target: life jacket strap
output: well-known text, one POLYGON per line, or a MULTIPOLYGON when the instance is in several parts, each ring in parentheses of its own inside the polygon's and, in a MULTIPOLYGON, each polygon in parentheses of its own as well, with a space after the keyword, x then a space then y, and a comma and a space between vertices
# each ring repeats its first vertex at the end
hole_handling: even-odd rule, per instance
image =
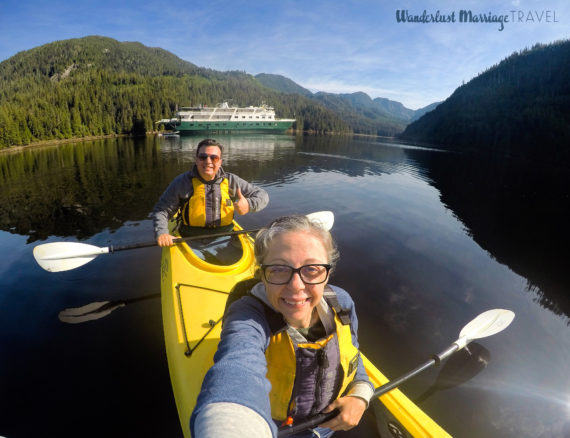
POLYGON ((351 321, 350 316, 348 309, 345 309, 340 306, 336 293, 327 285, 324 291, 324 297, 327 302, 335 311, 338 317, 343 325, 349 325, 351 321))

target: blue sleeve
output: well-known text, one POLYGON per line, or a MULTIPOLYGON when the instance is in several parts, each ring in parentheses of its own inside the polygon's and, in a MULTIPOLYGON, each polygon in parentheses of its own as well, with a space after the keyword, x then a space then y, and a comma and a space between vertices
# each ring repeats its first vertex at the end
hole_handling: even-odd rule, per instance
MULTIPOLYGON (((329 285, 337 295, 337 298, 341 307, 350 311, 349 312, 351 323, 351 330, 352 342, 355 347, 359 349, 358 336, 358 319, 356 313, 354 302, 348 293, 343 289, 337 286, 329 285)), ((355 376, 353 382, 363 381, 368 383, 372 388, 373 386, 367 374, 361 357, 359 360, 355 376)))
POLYGON ((195 418, 204 407, 211 403, 224 402, 241 404, 255 411, 266 420, 275 436, 277 432, 276 426, 271 418, 271 411, 269 399, 270 384, 266 377, 267 370, 265 352, 269 343, 269 329, 262 304, 250 297, 244 297, 231 305, 226 315, 217 352, 214 357, 214 364, 207 373, 204 379, 197 403, 190 420, 190 430, 193 435, 195 418))

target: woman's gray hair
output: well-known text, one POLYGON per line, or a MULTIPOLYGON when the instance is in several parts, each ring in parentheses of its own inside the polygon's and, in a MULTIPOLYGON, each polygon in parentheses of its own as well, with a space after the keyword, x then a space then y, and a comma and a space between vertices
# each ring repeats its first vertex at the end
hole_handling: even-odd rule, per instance
POLYGON ((333 270, 340 256, 335 242, 329 231, 324 229, 317 223, 310 220, 307 216, 301 215, 293 215, 289 216, 284 216, 277 219, 270 223, 268 227, 262 229, 256 234, 254 249, 255 257, 256 261, 259 265, 263 263, 265 257, 266 257, 269 246, 273 239, 280 235, 291 232, 307 232, 318 238, 322 243, 327 253, 328 262, 331 266, 331 271, 333 270))

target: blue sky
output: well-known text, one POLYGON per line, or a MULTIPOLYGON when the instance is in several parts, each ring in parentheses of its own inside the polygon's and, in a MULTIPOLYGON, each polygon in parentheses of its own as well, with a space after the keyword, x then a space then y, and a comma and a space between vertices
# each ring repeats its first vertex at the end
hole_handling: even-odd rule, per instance
POLYGON ((514 52, 536 44, 570 38, 570 2, 566 0, 481 0, 280 0, 226 0, 151 1, 147 0, 68 0, 0 0, 0 62, 19 52, 54 41, 93 35, 103 35, 122 41, 137 41, 149 46, 163 48, 196 65, 217 70, 240 70, 251 74, 266 73, 281 74, 310 90, 338 93, 365 92, 373 98, 383 97, 402 102, 407 108, 416 109, 447 98, 456 88, 514 52), (475 15, 507 15, 508 21, 500 32, 500 23, 459 23, 459 10, 471 11, 475 15), (396 11, 407 11, 409 15, 440 14, 456 22, 417 23, 396 21, 396 11))

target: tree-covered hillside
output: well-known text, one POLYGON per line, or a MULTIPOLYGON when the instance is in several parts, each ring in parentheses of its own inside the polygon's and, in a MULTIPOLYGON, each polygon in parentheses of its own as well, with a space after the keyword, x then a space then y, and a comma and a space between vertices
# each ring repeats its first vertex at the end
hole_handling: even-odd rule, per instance
POLYGON ((401 133, 417 112, 406 108, 400 103, 383 98, 371 99, 366 93, 358 92, 347 94, 339 94, 322 92, 312 93, 289 79, 280 75, 270 74, 260 74, 255 77, 264 85, 277 91, 289 94, 296 93, 311 98, 337 114, 349 123, 355 133, 389 136, 401 133))
POLYGON ((352 128, 337 115, 323 107, 301 96, 278 93, 265 87, 251 75, 241 72, 220 72, 195 66, 162 49, 146 47, 140 43, 120 42, 107 37, 92 36, 83 38, 59 41, 19 53, 0 64, 0 148, 28 144, 34 141, 114 134, 140 134, 155 129, 154 121, 172 116, 177 106, 212 105, 230 99, 233 104, 242 106, 257 105, 264 102, 275 107, 278 116, 296 118, 297 129, 319 132, 352 132, 352 128))
POLYGON ((387 112, 366 94, 362 92, 347 94, 338 94, 319 92, 313 95, 313 99, 320 103, 327 108, 338 114, 342 114, 343 119, 347 121, 356 133, 383 136, 392 136, 402 132, 407 124, 405 120, 395 117, 387 112))
POLYGON ((255 78, 265 86, 272 89, 288 94, 292 94, 294 93, 302 95, 302 96, 311 97, 313 93, 309 90, 297 84, 292 80, 281 75, 262 73, 256 75, 255 78))
POLYGON ((551 160, 570 159, 570 41, 566 40, 548 45, 538 45, 514 54, 459 88, 444 102, 435 109, 407 127, 400 138, 429 143, 455 150, 485 149, 504 154, 524 156, 541 156, 551 160))

